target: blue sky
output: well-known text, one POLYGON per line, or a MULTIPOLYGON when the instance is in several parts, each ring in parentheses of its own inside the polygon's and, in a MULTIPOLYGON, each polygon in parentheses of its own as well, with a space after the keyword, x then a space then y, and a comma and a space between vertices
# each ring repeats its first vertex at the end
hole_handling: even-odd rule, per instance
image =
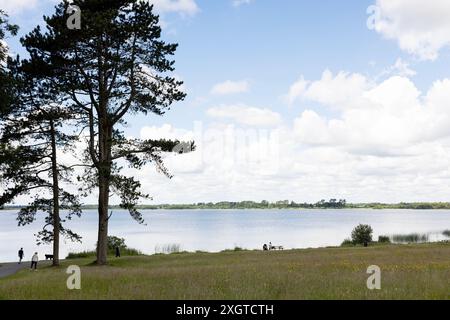
MULTIPOLYGON (((312 1, 306 0, 292 1, 257 0, 236 7, 231 0, 216 1, 204 0, 196 2, 199 9, 194 15, 186 14, 182 11, 162 13, 164 22, 167 26, 164 37, 167 41, 179 43, 179 49, 176 55, 176 73, 185 81, 189 94, 187 101, 176 106, 164 118, 150 117, 132 123, 142 125, 149 123, 161 124, 168 122, 177 126, 189 128, 194 120, 203 120, 205 109, 212 104, 232 103, 237 100, 251 105, 268 107, 292 118, 298 115, 300 108, 286 108, 280 99, 287 89, 301 74, 310 79, 317 79, 326 68, 336 72, 342 70, 375 76, 385 68, 393 64, 399 56, 408 61, 420 75, 416 83, 421 90, 427 90, 435 79, 448 75, 449 52, 433 63, 417 61, 400 50, 395 42, 387 40, 365 26, 369 15, 365 12, 374 0, 362 1, 312 1), (209 93, 213 85, 228 80, 236 80, 247 79, 251 84, 252 91, 237 96, 211 97, 209 93), (198 103, 200 97, 209 101, 204 103, 198 103)), ((41 0, 37 6, 12 14, 12 20, 21 25, 21 35, 25 34, 42 21, 41 16, 52 12, 55 1, 41 0)), ((18 43, 11 41, 12 51, 24 54, 18 43)), ((138 126, 134 126, 132 131, 138 130, 138 126)))
MULTIPOLYGON (((156 7, 161 16, 165 41, 180 43, 176 58, 176 75, 184 80, 188 98, 175 106, 163 117, 131 117, 128 135, 152 137, 158 134, 173 136, 195 137, 195 122, 201 122, 203 129, 223 131, 230 128, 259 132, 263 130, 279 136, 276 171, 253 173, 256 162, 238 163, 234 154, 231 164, 222 158, 205 161, 215 150, 206 143, 201 146, 199 164, 186 169, 186 162, 196 162, 189 158, 167 159, 176 177, 173 181, 164 180, 149 169, 144 174, 145 183, 155 196, 155 202, 187 202, 196 201, 284 199, 312 201, 327 197, 342 197, 354 201, 446 201, 450 190, 447 180, 449 146, 445 103, 450 67, 450 8, 447 0, 437 0, 422 11, 419 0, 354 0, 350 1, 264 0, 241 1, 229 0, 154 0, 156 7), (380 14, 372 31, 367 26, 367 7, 376 4, 380 14), (424 170, 430 160, 434 165, 424 170)), ((55 0, 17 0, 14 7, 8 1, 0 0, 0 7, 10 9, 11 20, 21 26, 21 35, 41 21, 41 15, 51 13, 55 0)), ((15 39, 8 39, 12 52, 23 54, 15 39)), ((243 146, 245 154, 254 147, 250 143, 243 146)), ((240 148, 232 146, 233 152, 239 154, 240 148)))

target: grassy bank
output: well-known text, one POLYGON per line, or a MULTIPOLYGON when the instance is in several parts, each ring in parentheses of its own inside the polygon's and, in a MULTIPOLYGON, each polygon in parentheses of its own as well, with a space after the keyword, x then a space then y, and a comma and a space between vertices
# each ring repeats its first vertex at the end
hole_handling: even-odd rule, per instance
POLYGON ((0 299, 7 299, 450 299, 450 244, 435 244, 341 248, 314 249, 273 252, 242 251, 213 254, 202 253, 128 257, 113 259, 108 267, 98 267, 90 265, 93 259, 80 259, 64 261, 63 266, 57 269, 47 267, 34 272, 26 270, 6 279, 0 279, 0 299), (76 264, 82 267, 82 291, 67 291, 65 268, 70 264, 76 264), (378 291, 371 291, 366 288, 367 267, 371 265, 378 265, 382 271, 382 289, 378 291))

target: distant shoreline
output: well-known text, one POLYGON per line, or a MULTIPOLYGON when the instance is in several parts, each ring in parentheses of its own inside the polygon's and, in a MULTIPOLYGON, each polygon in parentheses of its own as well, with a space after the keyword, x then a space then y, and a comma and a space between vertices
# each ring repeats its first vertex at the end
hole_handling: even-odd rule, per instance
MULTIPOLYGON (((344 200, 337 201, 333 199, 327 202, 323 200, 317 203, 312 204, 306 203, 296 203, 292 201, 279 201, 274 203, 270 203, 266 201, 260 202, 247 201, 239 202, 198 203, 196 204, 171 204, 149 205, 141 205, 137 206, 137 210, 317 210, 332 209, 336 210, 353 209, 362 209, 385 210, 393 209, 406 210, 450 210, 450 203, 446 202, 432 202, 402 203, 393 204, 379 203, 358 203, 356 204, 348 203, 344 200)), ((27 206, 18 205, 16 206, 6 206, 0 209, 0 211, 13 210, 19 210, 27 206)), ((83 205, 82 210, 95 210, 99 208, 95 205, 83 205)), ((110 210, 123 210, 119 205, 110 206, 110 210)))

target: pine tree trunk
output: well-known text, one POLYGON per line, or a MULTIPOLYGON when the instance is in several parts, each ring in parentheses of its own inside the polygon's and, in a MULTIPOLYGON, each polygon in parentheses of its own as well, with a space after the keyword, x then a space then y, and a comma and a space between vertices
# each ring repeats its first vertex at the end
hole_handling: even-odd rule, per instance
POLYGON ((51 138, 52 157, 51 158, 52 165, 53 189, 53 252, 53 266, 59 266, 60 263, 59 258, 59 247, 60 229, 59 196, 59 184, 57 162, 56 135, 53 120, 50 120, 51 138))
POLYGON ((108 112, 108 88, 104 69, 102 52, 104 52, 103 44, 100 41, 98 48, 98 61, 99 83, 99 109, 98 114, 99 164, 98 170, 99 194, 98 210, 99 210, 98 242, 97 247, 97 265, 107 265, 108 241, 109 203, 112 163, 112 146, 113 124, 110 120, 110 116, 108 112))
POLYGON ((100 177, 99 193, 99 209, 99 226, 98 235, 97 258, 97 265, 103 265, 107 264, 107 255, 108 249, 107 245, 108 229, 108 221, 109 191, 109 183, 106 178, 100 177))
POLYGON ((112 126, 110 126, 107 120, 103 118, 100 120, 99 127, 99 156, 100 160, 99 175, 99 199, 98 203, 99 217, 97 253, 97 265, 106 265, 107 263, 108 243, 107 245, 108 231, 109 214, 108 212, 109 206, 111 171, 111 152, 112 126))

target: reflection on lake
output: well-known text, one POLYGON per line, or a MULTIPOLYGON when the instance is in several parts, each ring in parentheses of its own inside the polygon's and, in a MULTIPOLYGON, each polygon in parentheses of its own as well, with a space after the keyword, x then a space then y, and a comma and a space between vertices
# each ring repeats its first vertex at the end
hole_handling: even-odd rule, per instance
MULTIPOLYGON (((381 235, 420 233, 430 233, 430 241, 449 239, 442 235, 442 231, 450 229, 450 210, 172 210, 142 211, 147 225, 138 225, 125 211, 115 210, 110 222, 109 234, 125 238, 128 246, 149 254, 155 253, 155 248, 170 244, 180 244, 181 250, 192 251, 200 250, 214 252, 232 248, 236 246, 248 249, 261 249, 263 244, 270 241, 276 245, 282 245, 286 248, 301 248, 331 246, 339 245, 344 239, 349 237, 352 229, 360 223, 369 224, 374 228, 374 239, 381 235)), ((33 251, 38 251, 41 256, 52 251, 50 246, 36 247, 34 236, 43 224, 40 220, 27 227, 17 227, 15 211, 0 211, 0 261, 15 261, 18 249, 23 246, 28 260, 33 251)), ((61 242, 61 257, 65 257, 67 253, 95 249, 97 233, 97 214, 95 210, 85 210, 81 219, 72 220, 67 226, 83 236, 83 244, 61 242)))

